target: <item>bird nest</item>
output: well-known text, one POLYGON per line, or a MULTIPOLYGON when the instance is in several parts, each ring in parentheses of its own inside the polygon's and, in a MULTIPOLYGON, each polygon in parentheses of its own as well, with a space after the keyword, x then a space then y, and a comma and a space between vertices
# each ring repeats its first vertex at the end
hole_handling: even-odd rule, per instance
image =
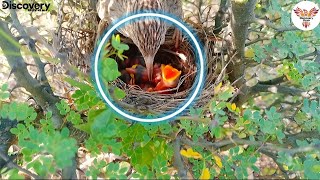
MULTIPOLYGON (((173 30, 167 33, 165 44, 160 47, 160 48, 154 59, 154 64, 169 64, 181 71, 179 82, 175 88, 171 88, 163 91, 150 92, 138 85, 132 85, 120 78, 119 78, 111 84, 120 88, 126 92, 126 97, 118 102, 120 106, 129 111, 136 113, 149 112, 147 113, 159 114, 171 111, 180 106, 185 102, 192 91, 193 86, 195 83, 197 72, 200 68, 196 66, 196 58, 194 53, 194 49, 187 40, 181 41, 178 48, 174 48, 174 42, 172 38, 173 30)), ((195 100, 195 106, 198 107, 205 105, 213 96, 214 88, 217 83, 217 78, 220 74, 217 70, 219 59, 213 52, 214 44, 213 42, 207 39, 203 39, 206 55, 207 70, 206 79, 203 91, 201 93, 195 100)), ((137 47, 133 44, 131 40, 124 37, 121 40, 129 45, 129 50, 124 53, 129 59, 133 59, 137 57, 142 58, 137 47)), ((122 61, 118 59, 117 61, 119 65, 119 71, 123 71, 126 67, 123 67, 122 61)), ((200 32, 198 36, 204 38, 204 36, 200 32)))
MULTIPOLYGON (((156 55, 154 63, 163 64, 170 64, 177 69, 182 71, 177 88, 170 89, 170 93, 156 92, 147 92, 137 85, 130 85, 119 78, 111 84, 120 88, 126 92, 126 97, 117 103, 123 108, 134 113, 148 112, 153 113, 164 113, 168 111, 173 110, 185 102, 192 91, 192 87, 195 82, 195 78, 198 68, 195 63, 194 49, 187 40, 180 43, 179 47, 175 49, 172 37, 173 33, 173 28, 167 32, 165 43, 160 48, 156 55), (185 60, 173 52, 178 52, 186 56, 185 60)), ((90 55, 93 51, 97 34, 99 34, 98 25, 99 22, 96 16, 92 15, 94 10, 89 8, 86 12, 91 12, 81 18, 79 17, 79 21, 85 25, 79 27, 78 22, 74 21, 69 21, 60 27, 60 33, 64 43, 63 48, 69 51, 68 58, 69 62, 80 70, 89 74, 90 70, 90 55)), ((224 61, 222 55, 215 54, 213 50, 217 48, 216 39, 212 33, 205 32, 203 26, 194 26, 198 36, 203 44, 206 57, 207 71, 206 78, 202 92, 196 97, 194 107, 200 107, 207 104, 210 99, 214 96, 214 88, 223 78, 224 61)), ((131 47, 124 54, 130 58, 135 56, 139 56, 138 48, 134 45, 130 39, 122 37, 122 41, 131 47)), ((122 67, 118 59, 120 72, 122 67)), ((218 54, 223 54, 220 50, 218 54)), ((220 45, 219 49, 223 49, 220 45)))

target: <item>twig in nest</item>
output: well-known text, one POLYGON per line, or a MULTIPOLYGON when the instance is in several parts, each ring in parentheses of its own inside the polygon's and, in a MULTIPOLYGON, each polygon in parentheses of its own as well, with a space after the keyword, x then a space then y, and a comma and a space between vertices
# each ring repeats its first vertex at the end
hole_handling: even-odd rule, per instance
MULTIPOLYGON (((148 113, 157 114, 160 112, 157 112, 151 109, 146 105, 145 106, 139 105, 134 105, 128 104, 122 101, 117 99, 118 98, 115 98, 113 87, 111 88, 110 88, 109 92, 113 98, 116 103, 125 108, 130 109, 134 111, 138 111, 140 113, 148 113), (145 110, 146 112, 142 111, 145 110)), ((150 99, 151 98, 147 99, 150 100, 150 99)))

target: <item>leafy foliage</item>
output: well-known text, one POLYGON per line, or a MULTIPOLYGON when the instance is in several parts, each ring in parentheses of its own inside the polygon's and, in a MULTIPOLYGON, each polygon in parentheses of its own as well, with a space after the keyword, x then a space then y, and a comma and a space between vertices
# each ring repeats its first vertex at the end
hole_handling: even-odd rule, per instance
MULTIPOLYGON (((79 146, 77 137, 71 136, 71 129, 75 128, 89 137, 81 142, 94 158, 85 173, 86 176, 95 179, 99 178, 120 179, 134 178, 149 179, 163 179, 178 178, 177 165, 177 159, 182 161, 183 167, 196 179, 247 179, 252 172, 259 174, 260 169, 257 164, 262 153, 269 156, 274 160, 284 177, 290 173, 296 173, 299 178, 319 179, 320 163, 319 145, 320 141, 318 137, 309 135, 320 133, 320 101, 312 96, 320 92, 319 78, 320 64, 313 59, 308 59, 303 55, 317 51, 319 45, 320 27, 308 32, 284 30, 280 30, 291 26, 290 17, 290 12, 294 3, 287 4, 281 1, 271 0, 263 11, 260 4, 266 2, 261 0, 256 7, 255 13, 261 16, 266 16, 279 28, 263 26, 252 24, 250 29, 262 28, 268 36, 266 41, 259 41, 247 47, 245 54, 246 60, 258 67, 272 64, 277 76, 285 76, 288 86, 310 92, 309 96, 292 95, 288 96, 278 94, 269 98, 263 94, 253 97, 242 107, 238 107, 233 101, 239 92, 226 78, 214 88, 213 96, 205 106, 199 108, 191 107, 187 116, 180 117, 173 121, 158 123, 135 123, 125 120, 105 105, 97 93, 90 78, 84 78, 80 80, 65 77, 64 80, 76 89, 70 97, 57 103, 56 106, 63 120, 63 126, 59 129, 55 129, 52 123, 54 115, 51 111, 43 112, 24 103, 8 102, 10 95, 7 84, 0 85, 0 125, 2 119, 17 120, 19 125, 9 131, 17 137, 17 145, 21 148, 19 163, 43 178, 55 173, 59 170, 70 166, 79 146), (280 105, 275 103, 277 98, 283 102, 288 101, 295 112, 284 112, 280 105), (120 158, 110 162, 97 158, 100 153, 113 154, 120 158), (265 104, 258 106, 253 103, 260 98, 264 100, 265 104), (298 129, 295 133, 290 133, 289 125, 293 125, 298 129), (179 146, 175 147, 177 141, 179 146)), ((111 37, 111 42, 106 43, 101 54, 101 65, 103 82, 114 99, 121 100, 126 96, 125 92, 111 83, 121 75, 115 57, 123 61, 126 57, 123 53, 130 47, 120 41, 120 35, 111 37)), ((21 178, 15 168, 3 173, 12 178, 21 178)))
POLYGON ((22 148, 21 151, 24 161, 27 162, 27 168, 32 168, 39 176, 44 177, 50 173, 54 173, 57 169, 65 167, 71 165, 71 160, 75 155, 77 148, 75 139, 69 138, 69 130, 66 128, 64 128, 60 131, 54 129, 51 118, 52 118, 52 113, 50 112, 47 113, 44 118, 37 119, 37 114, 34 109, 23 103, 12 102, 8 104, 3 104, 0 110, 1 118, 3 119, 18 120, 19 124, 14 128, 11 129, 11 133, 17 136, 18 140, 18 145, 22 148), (41 130, 36 128, 41 125, 41 130), (36 125, 36 121, 41 124, 36 125), (33 156, 37 154, 36 158, 33 156))

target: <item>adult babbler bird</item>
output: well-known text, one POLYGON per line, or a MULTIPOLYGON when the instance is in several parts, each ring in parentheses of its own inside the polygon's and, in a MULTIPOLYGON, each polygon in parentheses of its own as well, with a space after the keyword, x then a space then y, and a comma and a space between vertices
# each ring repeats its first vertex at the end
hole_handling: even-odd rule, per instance
MULTIPOLYGON (((156 54, 160 47, 165 41, 165 35, 170 25, 166 23, 158 18, 144 18, 144 19, 131 23, 122 27, 118 31, 125 36, 130 38, 140 51, 144 59, 146 66, 149 80, 153 79, 152 78, 153 62, 156 54)), ((182 11, 181 0, 99 0, 97 7, 98 13, 100 18, 104 21, 110 21, 114 22, 121 17, 129 13, 135 13, 141 11, 150 11, 154 10, 159 11, 165 13, 169 13, 174 15, 178 17, 182 17, 182 11)), ((175 34, 179 31, 175 30, 175 34)))

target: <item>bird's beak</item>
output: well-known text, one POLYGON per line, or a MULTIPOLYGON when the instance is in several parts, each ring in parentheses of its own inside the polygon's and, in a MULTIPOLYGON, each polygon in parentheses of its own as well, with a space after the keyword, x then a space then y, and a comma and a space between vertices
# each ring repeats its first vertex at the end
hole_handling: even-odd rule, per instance
POLYGON ((181 71, 178 70, 170 65, 166 65, 162 64, 161 66, 161 70, 162 78, 160 82, 158 83, 154 89, 155 91, 164 90, 171 88, 173 88, 177 86, 179 81, 179 78, 181 74, 181 71))
POLYGON ((145 60, 146 67, 149 81, 152 81, 153 71, 153 64, 154 58, 150 56, 147 56, 145 60))
POLYGON ((162 63, 161 67, 162 77, 164 81, 168 86, 169 87, 173 87, 177 86, 178 82, 179 82, 179 78, 181 74, 181 71, 178 70, 170 65, 163 65, 162 63))

